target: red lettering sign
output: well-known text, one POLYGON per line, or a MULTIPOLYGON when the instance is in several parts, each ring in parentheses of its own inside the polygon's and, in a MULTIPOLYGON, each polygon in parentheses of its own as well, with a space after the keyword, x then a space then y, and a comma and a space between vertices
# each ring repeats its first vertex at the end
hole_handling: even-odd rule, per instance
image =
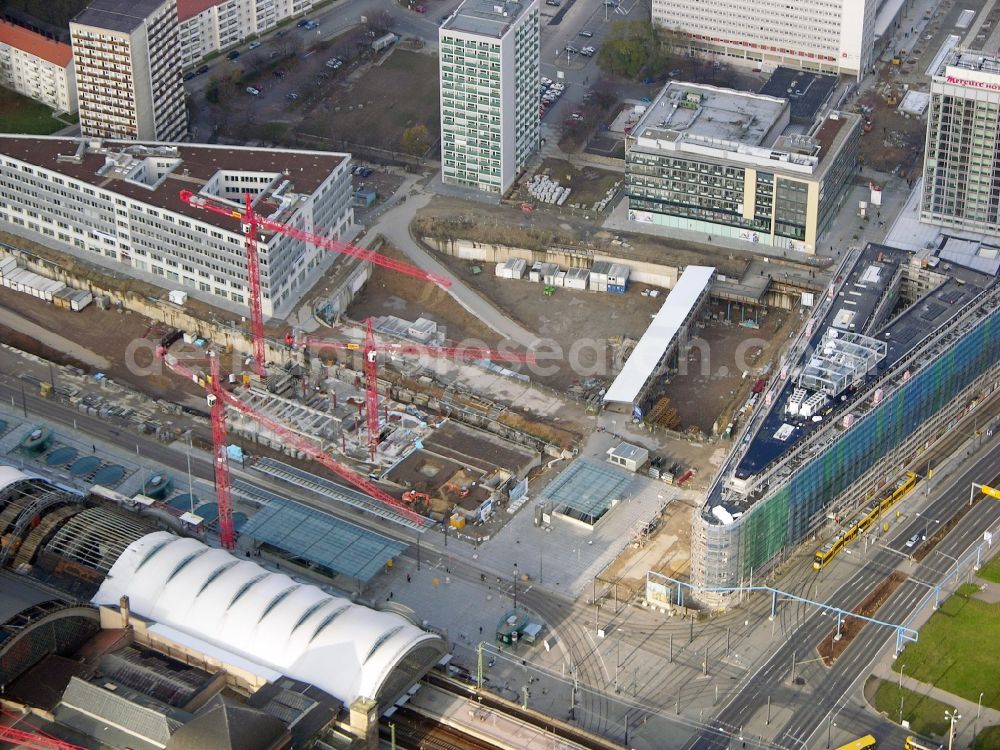
POLYGON ((980 88, 995 91, 1000 91, 1000 82, 985 82, 968 79, 959 78, 950 75, 946 75, 945 79, 947 83, 965 86, 980 88))

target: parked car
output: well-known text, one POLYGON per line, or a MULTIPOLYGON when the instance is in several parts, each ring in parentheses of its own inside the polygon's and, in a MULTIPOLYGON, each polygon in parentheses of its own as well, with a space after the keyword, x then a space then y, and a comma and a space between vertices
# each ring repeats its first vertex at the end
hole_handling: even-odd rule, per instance
POLYGON ((415 12, 422 14, 426 14, 427 10, 426 6, 422 5, 416 5, 414 8, 415 12))
POLYGON ((540 83, 546 87, 550 86, 553 82, 552 80, 544 76, 540 78, 540 83))
POLYGON ((200 76, 201 75, 208 72, 210 66, 206 65, 202 65, 202 66, 198 68, 195 72, 195 74, 200 76))
POLYGON ((286 99, 290 101, 294 101, 298 99, 299 98, 299 94, 295 92, 291 92, 286 95, 286 99))
POLYGON ((309 23, 310 23, 309 19, 302 19, 295 25, 299 28, 303 28, 309 23))
POLYGON ((546 5, 555 7, 559 7, 561 5, 560 4, 559 0, 546 0, 546 5))
POLYGON ((578 36, 582 37, 589 38, 593 37, 593 32, 586 30, 582 30, 578 32, 578 36))
POLYGON ((185 73, 183 77, 183 81, 189 81, 196 77, 196 73, 192 71, 191 72, 185 73))
POLYGON ((253 96, 258 96, 262 93, 259 89, 249 85, 246 89, 247 93, 253 96))
POLYGON ((240 57, 240 53, 238 50, 234 50, 227 54, 227 59, 232 61, 237 59, 240 57))
POLYGON ((249 44, 249 50, 253 50, 261 46, 262 42, 258 41, 260 40, 255 40, 249 44))
POLYGON ((283 69, 278 69, 273 72, 274 76, 280 79, 285 77, 288 73, 283 69))
POLYGON ((592 57, 595 53, 595 48, 591 46, 586 46, 588 47, 584 47, 580 50, 580 54, 587 57, 592 57))
POLYGON ((305 24, 304 29, 309 30, 315 29, 319 27, 319 22, 314 20, 310 20, 305 24))

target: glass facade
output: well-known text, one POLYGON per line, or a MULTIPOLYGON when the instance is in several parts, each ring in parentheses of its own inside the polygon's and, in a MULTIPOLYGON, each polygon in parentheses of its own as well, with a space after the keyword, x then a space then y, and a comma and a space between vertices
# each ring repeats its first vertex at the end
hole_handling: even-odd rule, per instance
POLYGON ((817 520, 834 500, 890 453, 915 436, 930 419, 947 406, 962 406, 954 401, 964 389, 1000 363, 1000 310, 996 310, 970 330, 914 376, 904 381, 892 394, 866 414, 850 429, 844 432, 818 456, 795 471, 783 485, 755 504, 736 522, 724 525, 698 517, 694 543, 692 573, 697 582, 708 587, 738 586, 750 576, 769 569, 784 549, 797 545, 812 532, 817 520))
POLYGON ((626 189, 628 193, 630 209, 664 214, 767 233, 771 233, 772 174, 756 172, 756 196, 752 220, 745 218, 743 209, 745 190, 746 170, 741 167, 702 162, 682 157, 656 155, 630 149, 626 157, 626 189))

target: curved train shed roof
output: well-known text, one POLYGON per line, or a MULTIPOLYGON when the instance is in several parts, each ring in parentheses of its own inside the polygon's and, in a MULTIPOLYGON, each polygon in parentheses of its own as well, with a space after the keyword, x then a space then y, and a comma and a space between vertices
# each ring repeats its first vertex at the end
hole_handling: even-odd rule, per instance
POLYGON ((398 614, 377 611, 325 593, 317 586, 297 582, 285 574, 270 572, 256 563, 207 546, 197 540, 160 531, 142 537, 130 545, 117 560, 92 601, 96 605, 117 605, 122 595, 128 595, 132 612, 269 669, 311 683, 348 705, 359 697, 378 698, 384 686, 397 684, 402 675, 393 675, 396 669, 411 671, 412 654, 418 653, 422 661, 435 660, 445 651, 441 637, 424 631, 398 614))
POLYGON ((19 481, 30 479, 30 476, 12 466, 4 465, 0 465, 0 491, 11 485, 19 481))

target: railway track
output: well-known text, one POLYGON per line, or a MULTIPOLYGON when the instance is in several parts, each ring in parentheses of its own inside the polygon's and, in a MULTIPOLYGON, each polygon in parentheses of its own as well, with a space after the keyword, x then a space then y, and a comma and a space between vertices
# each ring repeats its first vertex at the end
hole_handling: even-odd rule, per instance
POLYGON ((621 745, 594 735, 589 732, 528 709, 524 709, 517 705, 497 697, 487 691, 478 692, 472 687, 432 672, 424 678, 427 683, 439 689, 460 697, 474 700, 485 708, 496 711, 579 746, 588 750, 620 750, 621 745))
MULTIPOLYGON (((405 750, 497 750, 497 746, 485 742, 454 728, 428 718, 404 706, 394 714, 391 722, 395 728, 395 738, 396 746, 405 750)), ((392 731, 385 721, 381 728, 381 737, 386 740, 390 740, 392 731)))

